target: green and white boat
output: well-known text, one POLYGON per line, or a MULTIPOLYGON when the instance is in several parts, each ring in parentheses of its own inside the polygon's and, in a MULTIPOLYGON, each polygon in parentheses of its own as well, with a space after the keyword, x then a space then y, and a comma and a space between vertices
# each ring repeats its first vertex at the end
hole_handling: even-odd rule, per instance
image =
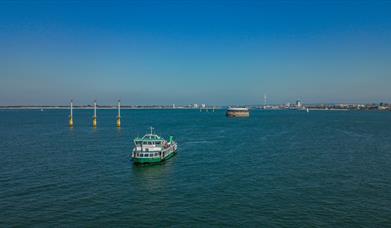
POLYGON ((132 158, 135 163, 158 163, 168 159, 175 155, 177 148, 177 143, 173 140, 173 136, 170 136, 168 141, 161 137, 153 133, 153 127, 150 128, 150 133, 145 135, 142 138, 138 137, 134 139, 134 148, 131 155, 132 158))

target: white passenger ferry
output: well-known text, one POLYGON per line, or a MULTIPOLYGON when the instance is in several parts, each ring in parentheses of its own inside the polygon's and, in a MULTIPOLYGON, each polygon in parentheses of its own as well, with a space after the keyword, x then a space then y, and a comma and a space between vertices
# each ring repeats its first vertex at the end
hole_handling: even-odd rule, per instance
POLYGON ((177 143, 173 140, 173 136, 170 136, 168 141, 161 137, 153 133, 153 127, 150 128, 150 133, 145 135, 141 138, 138 137, 134 139, 134 148, 131 155, 132 158, 135 163, 158 163, 168 159, 175 155, 177 148, 177 143))

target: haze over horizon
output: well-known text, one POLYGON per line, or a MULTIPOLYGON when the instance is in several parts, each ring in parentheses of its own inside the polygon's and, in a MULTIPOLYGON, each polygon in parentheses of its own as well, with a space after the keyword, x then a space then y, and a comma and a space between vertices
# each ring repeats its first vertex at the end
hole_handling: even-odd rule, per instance
POLYGON ((391 1, 379 1, 375 3, 369 1, 291 1, 203 1, 156 1, 127 1, 96 1, 78 2, 72 1, 0 2, 0 105, 66 105, 72 97, 79 104, 91 104, 95 98, 101 104, 114 104, 118 98, 125 104, 181 104, 202 103, 219 105, 240 104, 262 104, 265 92, 270 103, 288 103, 300 99, 307 103, 350 103, 391 102, 391 1))

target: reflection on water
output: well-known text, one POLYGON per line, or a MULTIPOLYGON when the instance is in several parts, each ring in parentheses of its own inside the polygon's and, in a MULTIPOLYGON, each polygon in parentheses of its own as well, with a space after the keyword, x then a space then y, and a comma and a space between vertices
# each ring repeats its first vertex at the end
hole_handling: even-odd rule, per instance
POLYGON ((155 189, 163 187, 167 182, 167 180, 174 177, 173 170, 173 163, 176 163, 177 154, 170 159, 163 162, 155 164, 137 164, 133 163, 131 169, 134 179, 140 186, 143 186, 148 189, 155 189))

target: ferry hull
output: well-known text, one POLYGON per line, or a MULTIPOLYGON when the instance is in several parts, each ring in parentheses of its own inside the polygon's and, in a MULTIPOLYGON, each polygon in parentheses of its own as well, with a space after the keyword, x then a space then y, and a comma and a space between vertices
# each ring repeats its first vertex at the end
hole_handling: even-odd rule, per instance
POLYGON ((226 114, 227 117, 233 117, 231 118, 240 117, 248 117, 250 116, 249 112, 240 113, 238 112, 232 112, 228 111, 226 114))
POLYGON ((167 157, 161 158, 133 158, 133 162, 137 164, 159 163, 169 159, 175 155, 176 153, 176 151, 173 151, 173 152, 166 156, 167 157))
POLYGON ((160 158, 133 158, 134 163, 140 163, 138 164, 149 163, 158 163, 162 161, 162 159, 160 158))

